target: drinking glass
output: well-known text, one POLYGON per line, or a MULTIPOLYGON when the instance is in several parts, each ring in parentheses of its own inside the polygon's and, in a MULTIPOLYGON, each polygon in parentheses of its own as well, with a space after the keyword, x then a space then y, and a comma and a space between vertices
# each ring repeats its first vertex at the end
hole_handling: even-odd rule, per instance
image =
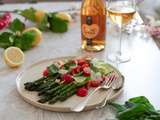
POLYGON ((116 53, 116 54, 113 55, 113 54, 108 55, 108 59, 113 62, 124 63, 124 62, 128 62, 130 59, 130 54, 129 56, 128 52, 122 52, 122 47, 124 47, 122 43, 123 43, 123 34, 126 27, 131 21, 133 19, 134 15, 136 12, 136 5, 135 0, 109 0, 108 2, 108 6, 107 10, 109 17, 111 21, 112 22, 117 25, 118 25, 120 30, 119 29, 120 33, 120 34, 118 38, 119 40, 119 47, 116 53))

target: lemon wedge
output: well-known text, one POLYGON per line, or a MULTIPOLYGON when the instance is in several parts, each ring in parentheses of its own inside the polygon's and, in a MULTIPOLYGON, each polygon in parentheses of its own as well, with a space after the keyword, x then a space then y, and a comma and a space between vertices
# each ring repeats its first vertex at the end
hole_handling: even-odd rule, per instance
POLYGON ((42 21, 46 14, 46 11, 42 10, 36 10, 35 15, 35 20, 38 24, 39 23, 42 21))
POLYGON ((56 17, 61 18, 59 19, 65 20, 69 22, 73 21, 72 20, 71 16, 70 15, 70 14, 62 12, 58 12, 56 15, 56 17))
POLYGON ((32 45, 34 46, 32 47, 36 46, 41 42, 42 38, 42 32, 38 29, 35 27, 30 27, 32 28, 28 28, 23 31, 23 33, 28 32, 34 32, 35 33, 35 37, 34 41, 32 45))
POLYGON ((24 55, 23 51, 19 48, 15 47, 11 47, 7 48, 4 52, 4 59, 7 65, 11 67, 17 67, 24 63, 24 55))

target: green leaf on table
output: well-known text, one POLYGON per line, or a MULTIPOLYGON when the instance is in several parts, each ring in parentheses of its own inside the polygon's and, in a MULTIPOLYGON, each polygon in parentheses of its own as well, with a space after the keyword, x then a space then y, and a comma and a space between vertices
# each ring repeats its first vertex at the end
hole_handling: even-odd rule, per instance
POLYGON ((145 96, 140 96, 138 97, 132 98, 128 100, 129 102, 137 104, 144 104, 148 109, 155 110, 155 108, 153 106, 145 96))
POLYGON ((25 29, 25 25, 22 21, 17 18, 16 19, 15 18, 11 24, 10 23, 9 29, 14 32, 20 31, 20 32, 24 30, 25 29))
POLYGON ((6 48, 13 45, 13 34, 9 32, 2 32, 4 33, 0 34, 0 47, 2 48, 6 48))
POLYGON ((36 10, 35 9, 31 7, 32 8, 26 9, 21 11, 20 14, 21 15, 27 19, 31 21, 35 22, 35 14, 36 10))
POLYGON ((142 115, 146 113, 146 109, 147 109, 145 105, 141 104, 137 104, 131 108, 127 109, 124 111, 118 113, 117 118, 120 120, 136 120, 136 118, 138 118, 142 116, 142 115))
POLYGON ((115 103, 109 103, 109 105, 114 106, 112 107, 116 108, 116 110, 118 113, 126 110, 127 108, 123 105, 122 105, 115 103))
POLYGON ((28 49, 32 48, 32 43, 34 42, 35 34, 34 32, 26 32, 24 33, 20 36, 16 36, 14 39, 14 46, 18 47, 24 51, 28 50, 28 49))
POLYGON ((68 21, 60 19, 61 18, 56 17, 56 13, 50 13, 48 19, 49 25, 49 29, 54 32, 61 33, 66 32, 68 29, 68 21))
POLYGON ((118 120, 160 120, 160 115, 159 111, 156 110, 146 97, 142 96, 138 96, 140 97, 135 97, 130 99, 127 101, 126 101, 124 105, 121 105, 114 103, 109 104, 111 105, 115 108, 117 112, 117 116, 118 120))

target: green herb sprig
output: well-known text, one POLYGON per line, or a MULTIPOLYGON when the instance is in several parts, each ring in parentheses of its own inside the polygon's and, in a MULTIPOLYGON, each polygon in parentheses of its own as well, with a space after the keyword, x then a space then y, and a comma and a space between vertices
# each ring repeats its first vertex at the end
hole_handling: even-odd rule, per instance
POLYGON ((10 24, 8 28, 9 30, 8 32, 4 32, 0 34, 0 47, 5 49, 11 46, 14 46, 19 48, 24 51, 28 50, 33 47, 32 46, 32 45, 34 41, 35 35, 35 33, 33 32, 27 32, 23 33, 22 31, 25 29, 25 25, 22 21, 17 18, 16 19, 15 18, 11 24, 10 24))
POLYGON ((52 31, 53 32, 59 33, 63 33, 67 31, 68 30, 69 22, 70 21, 64 20, 63 20, 55 15, 58 13, 52 12, 48 13, 43 11, 37 10, 33 8, 29 8, 24 10, 18 11, 19 15, 23 16, 26 20, 29 20, 35 23, 37 23, 37 27, 41 30, 43 31, 48 30, 52 31), (37 19, 38 17, 38 21, 37 19))

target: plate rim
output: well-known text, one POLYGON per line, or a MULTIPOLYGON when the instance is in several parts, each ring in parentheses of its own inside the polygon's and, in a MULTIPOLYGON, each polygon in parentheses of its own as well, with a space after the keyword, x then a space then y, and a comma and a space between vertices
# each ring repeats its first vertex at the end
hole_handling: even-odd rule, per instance
MULTIPOLYGON (((54 61, 52 62, 62 59, 72 59, 78 57, 76 56, 64 56, 62 57, 50 58, 41 60, 30 65, 24 69, 17 75, 16 80, 16 84, 17 90, 21 97, 28 103, 38 108, 40 108, 46 110, 57 112, 73 112, 75 111, 71 111, 68 107, 64 107, 63 110, 61 108, 50 106, 52 105, 38 103, 37 101, 33 101, 30 99, 29 99, 26 97, 25 96, 22 92, 22 90, 19 83, 20 83, 20 81, 22 77, 25 72, 26 71, 33 67, 38 65, 44 62, 50 61, 54 61)), ((116 98, 120 96, 120 95, 123 91, 123 86, 119 91, 115 92, 117 93, 113 95, 110 99, 110 100, 114 100, 116 98)), ((121 75, 120 71, 110 64, 109 63, 105 63, 107 64, 117 72, 121 77, 121 78, 123 81, 124 83, 124 78, 122 74, 121 75)), ((86 111, 90 110, 95 109, 98 104, 94 105, 86 106, 84 110, 82 111, 86 111)))

